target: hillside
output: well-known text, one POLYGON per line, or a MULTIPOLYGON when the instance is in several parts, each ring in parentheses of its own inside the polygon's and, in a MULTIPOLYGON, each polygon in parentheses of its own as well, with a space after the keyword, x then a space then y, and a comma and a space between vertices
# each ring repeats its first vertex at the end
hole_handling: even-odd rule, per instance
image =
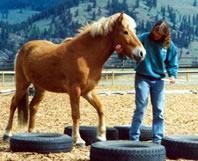
POLYGON ((27 8, 31 8, 31 10, 40 11, 42 11, 46 9, 50 8, 55 5, 62 0, 36 0, 32 1, 26 0, 1 0, 0 6, 0 10, 1 12, 5 12, 13 9, 20 9, 27 8))
POLYGON ((30 17, 35 14, 38 14, 43 11, 52 7, 55 7, 61 0, 36 0, 32 1, 24 0, 1 0, 0 7, 0 20, 4 22, 8 22, 10 24, 17 24, 21 23, 25 21, 30 17))
MULTIPOLYGON (((179 58, 180 64, 191 66, 198 64, 198 58, 197 54, 198 46, 198 9, 197 0, 158 0, 114 0, 112 4, 112 0, 102 0, 98 1, 94 0, 74 0, 76 1, 63 0, 62 4, 54 6, 53 8, 45 10, 39 13, 35 14, 19 25, 10 27, 9 24, 4 24, 0 23, 0 28, 7 26, 9 29, 9 33, 5 32, 4 37, 7 37, 7 42, 4 41, 4 45, 2 45, 0 33, 0 48, 3 53, 6 50, 10 51, 14 55, 20 46, 27 41, 35 39, 47 39, 57 43, 59 43, 66 37, 74 36, 76 33, 78 28, 88 22, 94 21, 104 16, 107 17, 115 13, 123 11, 134 18, 137 24, 137 34, 147 31, 150 31, 151 27, 156 20, 163 19, 167 20, 169 23, 171 28, 172 38, 178 49, 179 58), (11 39, 11 34, 16 36, 21 41, 12 39, 12 43, 10 43, 11 39), (12 44, 10 48, 9 44, 12 44), (5 48, 6 45, 9 46, 5 48)), ((122 66, 123 61, 109 59, 118 63, 114 66, 122 66)), ((126 62, 127 66, 130 66, 131 62, 126 62)), ((13 60, 14 56, 8 57, 13 60)), ((8 23, 13 23, 10 19, 8 23)), ((104 65, 108 66, 108 62, 104 65)), ((24 11, 24 16, 27 15, 24 11)), ((118 57, 112 56, 116 59, 118 57)))
POLYGON ((28 18, 37 13, 41 13, 38 11, 32 10, 28 8, 24 8, 22 9, 15 9, 9 10, 9 14, 7 15, 1 13, 1 21, 5 22, 9 22, 9 24, 14 24, 21 23, 27 20, 28 18))

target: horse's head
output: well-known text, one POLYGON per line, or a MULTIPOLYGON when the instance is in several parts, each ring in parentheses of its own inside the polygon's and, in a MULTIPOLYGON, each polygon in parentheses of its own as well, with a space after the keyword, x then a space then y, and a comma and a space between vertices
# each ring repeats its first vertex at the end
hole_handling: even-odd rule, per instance
POLYGON ((139 62, 143 60, 145 58, 146 52, 142 44, 137 37, 135 27, 136 29, 136 24, 134 20, 129 16, 121 12, 117 18, 115 24, 116 22, 115 26, 113 34, 114 34, 114 47, 121 48, 122 48, 122 50, 121 54, 125 55, 134 60, 137 62, 139 62))

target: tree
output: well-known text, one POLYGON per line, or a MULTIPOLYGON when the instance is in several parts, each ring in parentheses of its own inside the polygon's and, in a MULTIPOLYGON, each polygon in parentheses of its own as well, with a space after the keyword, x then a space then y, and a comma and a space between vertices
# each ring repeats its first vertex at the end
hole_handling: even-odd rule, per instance
POLYGON ((153 4, 152 1, 153 0, 146 0, 146 5, 151 8, 153 4))
POLYGON ((1 39, 3 40, 7 40, 9 35, 8 29, 5 28, 7 27, 3 27, 1 30, 1 39))
POLYGON ((23 12, 22 8, 20 8, 19 13, 21 13, 22 15, 23 12))
POLYGON ((142 19, 142 21, 138 23, 137 28, 137 33, 138 35, 140 31, 141 33, 145 32, 144 21, 142 19))
POLYGON ((101 8, 99 5, 97 15, 100 16, 101 16, 102 13, 101 8))
POLYGON ((88 12, 92 10, 92 8, 90 4, 87 6, 87 10, 88 12))
POLYGON ((195 35, 198 36, 198 26, 196 26, 195 29, 195 35))
POLYGON ((159 18, 157 14, 154 18, 156 23, 158 20, 159 22, 159 18))
POLYGON ((75 12, 75 15, 73 16, 77 17, 79 15, 79 11, 78 8, 75 12))
POLYGON ((130 16, 136 21, 137 18, 136 13, 134 9, 131 9, 131 11, 129 13, 130 16))
POLYGON ((197 4, 197 0, 194 0, 193 6, 195 6, 196 8, 197 4))
POLYGON ((153 0, 153 5, 156 9, 157 5, 157 0, 153 0))
POLYGON ((92 15, 92 20, 95 20, 96 18, 95 10, 92 15))
POLYGON ((176 13, 175 12, 171 12, 169 16, 170 17, 170 21, 174 24, 176 24, 176 13))
POLYGON ((139 8, 139 0, 136 0, 135 4, 135 8, 139 8))
POLYGON ((93 0, 93 8, 96 8, 97 4, 96 0, 93 0))
POLYGON ((121 5, 122 11, 123 9, 126 13, 126 10, 128 10, 128 5, 126 0, 123 0, 123 3, 121 5))
POLYGON ((34 25, 31 30, 31 31, 29 35, 29 40, 35 40, 40 39, 40 32, 39 28, 34 25))
POLYGON ((150 31, 153 25, 153 23, 149 21, 147 21, 146 24, 146 31, 150 31))
POLYGON ((78 6, 79 4, 79 0, 73 0, 74 4, 74 5, 78 6))
POLYGON ((110 0, 108 0, 107 4, 106 9, 110 9, 111 7, 111 5, 110 0))
POLYGON ((163 19, 165 19, 166 12, 166 8, 162 6, 161 8, 162 18, 163 19))
POLYGON ((118 0, 114 0, 112 4, 111 3, 112 9, 112 13, 110 14, 116 14, 114 13, 120 12, 120 4, 118 0))

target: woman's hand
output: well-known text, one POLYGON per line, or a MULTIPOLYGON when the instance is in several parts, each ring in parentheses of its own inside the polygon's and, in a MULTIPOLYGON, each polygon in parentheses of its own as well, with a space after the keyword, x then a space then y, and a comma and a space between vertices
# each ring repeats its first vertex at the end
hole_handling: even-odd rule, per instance
POLYGON ((114 47, 114 48, 116 52, 121 53, 122 53, 122 48, 120 44, 119 44, 114 47))
POLYGON ((174 84, 176 81, 174 77, 169 77, 170 83, 170 84, 174 84))

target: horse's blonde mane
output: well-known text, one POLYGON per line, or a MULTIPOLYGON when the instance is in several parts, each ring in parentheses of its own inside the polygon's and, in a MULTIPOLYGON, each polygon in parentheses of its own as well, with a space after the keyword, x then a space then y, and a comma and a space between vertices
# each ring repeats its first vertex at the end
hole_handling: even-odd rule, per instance
POLYGON ((61 42, 63 43, 67 42, 73 39, 72 37, 68 37, 66 38, 61 42))
MULTIPOLYGON (((88 23, 81 27, 78 31, 79 33, 76 35, 79 36, 88 32, 90 32, 93 37, 94 37, 99 35, 104 36, 111 32, 113 30, 114 24, 115 24, 118 17, 119 17, 120 13, 117 13, 107 18, 103 17, 98 20, 98 21, 93 22, 90 24, 88 23)), ((136 28, 136 24, 134 20, 134 19, 129 16, 125 14, 124 13, 124 18, 122 22, 122 24, 125 28, 126 27, 128 26, 132 31, 132 29, 136 28)))

